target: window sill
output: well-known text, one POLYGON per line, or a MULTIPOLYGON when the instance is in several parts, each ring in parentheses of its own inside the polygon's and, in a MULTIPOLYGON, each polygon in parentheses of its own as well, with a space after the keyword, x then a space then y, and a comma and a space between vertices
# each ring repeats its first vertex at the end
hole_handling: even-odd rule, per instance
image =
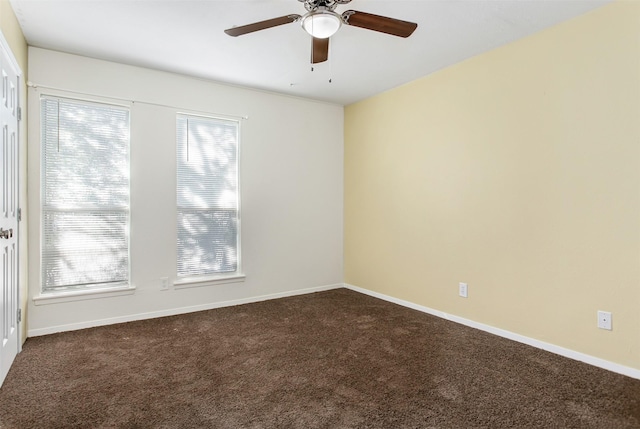
POLYGON ((135 287, 128 285, 124 287, 93 290, 65 291, 67 292, 51 293, 41 294, 32 298, 35 305, 43 305, 78 301, 111 297, 127 295, 132 295, 135 291, 135 287))
POLYGON ((243 274, 235 274, 223 277, 219 276, 193 277, 189 277, 178 279, 173 282, 174 289, 183 289, 197 287, 210 286, 220 284, 240 283, 245 281, 246 276, 243 274))

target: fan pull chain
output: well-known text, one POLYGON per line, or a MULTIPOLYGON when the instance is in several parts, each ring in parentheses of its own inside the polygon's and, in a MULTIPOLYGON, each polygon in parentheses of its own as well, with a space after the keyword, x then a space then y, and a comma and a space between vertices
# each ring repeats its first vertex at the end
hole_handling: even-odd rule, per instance
MULTIPOLYGON (((315 69, 312 65, 311 67, 311 72, 314 72, 315 70, 315 69)), ((328 83, 332 83, 332 77, 330 77, 328 81, 328 83)), ((331 62, 330 64, 330 69, 331 67, 330 74, 331 75, 332 75, 332 71, 331 62)), ((290 84, 290 86, 293 86, 293 84, 290 84)))

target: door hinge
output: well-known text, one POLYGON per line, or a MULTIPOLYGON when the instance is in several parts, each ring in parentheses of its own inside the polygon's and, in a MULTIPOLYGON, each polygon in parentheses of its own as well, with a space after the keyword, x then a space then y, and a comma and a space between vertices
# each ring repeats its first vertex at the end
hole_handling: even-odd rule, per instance
POLYGON ((22 313, 21 309, 18 309, 17 312, 17 322, 20 323, 22 319, 22 313))
POLYGON ((23 108, 19 107, 17 109, 17 117, 18 121, 21 121, 22 119, 22 109, 23 108))
POLYGON ((22 219, 22 213, 21 208, 18 208, 17 215, 17 220, 19 223, 22 219))

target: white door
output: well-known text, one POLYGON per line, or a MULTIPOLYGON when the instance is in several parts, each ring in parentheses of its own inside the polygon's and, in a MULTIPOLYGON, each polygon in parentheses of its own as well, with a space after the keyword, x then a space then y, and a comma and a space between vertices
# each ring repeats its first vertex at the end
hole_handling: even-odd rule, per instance
POLYGON ((18 88, 19 78, 11 60, 3 47, 0 60, 2 101, 0 106, 1 144, 0 148, 1 186, 0 217, 0 283, 2 287, 0 298, 1 319, 0 324, 0 386, 4 380, 18 352, 20 339, 18 317, 19 302, 18 291, 18 150, 18 88))

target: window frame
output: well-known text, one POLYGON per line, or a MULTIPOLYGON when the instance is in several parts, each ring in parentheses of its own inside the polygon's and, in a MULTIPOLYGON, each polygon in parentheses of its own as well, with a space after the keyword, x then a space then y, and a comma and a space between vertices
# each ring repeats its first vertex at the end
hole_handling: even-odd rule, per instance
POLYGON ((183 110, 175 111, 174 119, 175 129, 175 152, 176 156, 175 163, 176 168, 175 203, 176 214, 175 217, 176 235, 174 240, 176 253, 175 261, 176 265, 176 277, 173 283, 175 289, 208 286, 218 284, 223 284, 244 282, 246 276, 243 274, 242 253, 242 238, 241 183, 241 152, 242 130, 241 121, 239 118, 229 117, 203 112, 198 112, 183 110), (236 127, 236 142, 235 146, 236 168, 236 270, 232 272, 183 275, 178 275, 178 252, 177 248, 178 244, 178 213, 179 209, 178 202, 178 162, 179 160, 178 121, 180 117, 193 118, 234 123, 236 127))
MULTIPOLYGON (((81 95, 61 90, 48 89, 37 93, 38 131, 37 135, 38 145, 38 151, 39 177, 37 186, 39 195, 38 220, 39 236, 38 251, 39 293, 33 298, 36 305, 85 299, 93 294, 97 297, 116 296, 123 294, 131 294, 136 289, 132 284, 131 237, 131 168, 132 126, 132 103, 108 98, 81 95), (126 220, 125 234, 127 245, 127 278, 123 280, 75 285, 70 285, 56 289, 45 289, 44 268, 43 262, 45 237, 45 194, 44 190, 45 164, 45 151, 43 138, 44 120, 42 113, 42 103, 45 98, 62 100, 89 105, 110 106, 126 110, 128 115, 128 144, 126 158, 129 174, 127 191, 126 220)), ((125 212, 121 207, 114 211, 125 212)))

